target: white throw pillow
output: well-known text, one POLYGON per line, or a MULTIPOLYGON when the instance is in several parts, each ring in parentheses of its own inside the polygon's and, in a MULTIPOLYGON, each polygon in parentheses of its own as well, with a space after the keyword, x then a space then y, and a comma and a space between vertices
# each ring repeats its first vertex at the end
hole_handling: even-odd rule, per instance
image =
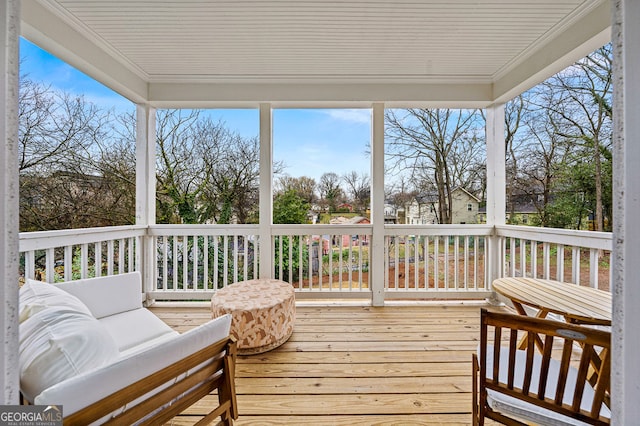
POLYGON ((75 296, 53 285, 39 281, 28 279, 24 285, 20 288, 19 297, 20 303, 19 322, 21 323, 33 315, 49 307, 55 306, 62 308, 67 308, 71 311, 83 313, 87 315, 91 315, 90 309, 75 296))
POLYGON ((46 307, 31 315, 21 323, 19 328, 20 336, 19 363, 21 390, 26 398, 31 401, 44 390, 55 384, 67 379, 103 366, 115 360, 119 355, 116 343, 103 325, 93 317, 83 312, 71 310, 68 306, 46 307))

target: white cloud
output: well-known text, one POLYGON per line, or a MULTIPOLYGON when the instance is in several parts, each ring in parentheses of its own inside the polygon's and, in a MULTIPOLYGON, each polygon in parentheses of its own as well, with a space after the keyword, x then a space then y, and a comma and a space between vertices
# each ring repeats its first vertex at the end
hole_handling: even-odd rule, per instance
POLYGON ((327 115, 334 119, 342 121, 360 124, 371 124, 371 109, 332 109, 326 111, 327 115))

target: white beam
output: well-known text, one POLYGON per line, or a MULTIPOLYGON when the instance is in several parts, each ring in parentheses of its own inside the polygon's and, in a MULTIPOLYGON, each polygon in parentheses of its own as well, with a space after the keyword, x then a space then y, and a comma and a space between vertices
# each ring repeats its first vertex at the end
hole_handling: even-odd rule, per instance
POLYGON ((615 0, 613 7, 614 90, 614 146, 613 199, 614 205, 613 272, 612 383, 612 424, 626 425, 637 424, 640 417, 640 405, 637 400, 640 393, 640 363, 637 358, 640 351, 640 290, 637 267, 640 263, 640 229, 636 215, 640 208, 640 136, 640 68, 640 2, 633 0, 615 0))
MULTIPOLYGON (((27 39, 122 95, 135 103, 144 103, 148 95, 147 90, 146 75, 141 71, 137 69, 115 50, 108 50, 108 46, 96 38, 90 39, 88 35, 77 31, 70 26, 60 17, 62 12, 55 13, 49 8, 44 6, 41 1, 23 1, 21 14, 22 22, 22 35, 27 39)), ((49 7, 55 7, 55 3, 49 2, 49 7)))
POLYGON ((372 180, 371 197, 371 212, 372 234, 370 268, 371 273, 370 278, 370 283, 372 290, 372 304, 375 306, 384 306, 384 279, 385 275, 384 270, 385 263, 384 254, 384 131, 384 118, 385 104, 376 102, 373 106, 372 128, 371 171, 372 180))
POLYGON ((462 83, 440 84, 407 84, 327 83, 223 83, 149 83, 149 102, 160 108, 168 108, 239 107, 254 108, 260 103, 269 102, 273 108, 342 107, 370 107, 373 102, 385 102, 387 107, 432 107, 479 108, 490 104, 492 92, 492 84, 466 84, 462 83))
POLYGON ((2 363, 0 367, 0 384, 2 405, 15 404, 19 403, 18 320, 18 257, 19 206, 18 189, 19 185, 18 172, 18 105, 20 6, 20 0, 0 0, 0 86, 0 161, 1 165, 0 198, 3 202, 0 211, 0 265, 2 266, 0 300, 0 328, 2 335, 2 363))
POLYGON ((272 278, 272 271, 273 259, 271 237, 271 228, 273 220, 272 207, 273 207, 272 178, 273 170, 272 163, 273 159, 272 138, 272 113, 271 104, 264 103, 260 105, 260 147, 259 170, 259 183, 260 187, 259 192, 259 278, 272 278))
MULTIPOLYGON (((505 152, 505 117, 504 104, 497 104, 486 109, 487 180, 487 202, 486 206, 487 218, 487 224, 493 226, 505 225, 506 203, 506 175, 505 152)), ((489 252, 485 259, 491 260, 487 266, 487 278, 490 284, 495 279, 500 278, 501 273, 500 268, 501 262, 499 238, 495 236, 489 238, 489 252)))

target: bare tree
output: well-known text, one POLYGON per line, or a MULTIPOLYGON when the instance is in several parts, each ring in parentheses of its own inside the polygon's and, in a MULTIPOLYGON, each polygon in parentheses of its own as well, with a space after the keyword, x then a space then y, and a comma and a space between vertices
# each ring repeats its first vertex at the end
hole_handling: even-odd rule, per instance
POLYGON ((346 172, 342 177, 342 179, 345 184, 351 198, 356 206, 356 210, 363 212, 369 207, 370 199, 370 193, 371 189, 369 176, 365 173, 360 174, 356 171, 346 172))
POLYGON ((316 184, 315 179, 306 176, 296 177, 292 177, 288 175, 283 175, 278 178, 276 184, 276 189, 277 195, 285 193, 292 190, 303 200, 311 205, 315 202, 316 198, 315 192, 316 188, 316 184))
POLYGON ((604 227, 603 188, 605 184, 603 173, 603 156, 611 156, 612 130, 612 64, 613 58, 610 44, 594 52, 567 69, 548 80, 546 84, 559 89, 562 97, 561 102, 555 103, 553 111, 558 115, 557 120, 563 122, 559 128, 563 137, 573 140, 584 149, 586 160, 593 164, 594 170, 595 202, 595 218, 596 230, 603 231, 604 227))
POLYGON ((233 219, 243 224, 256 220, 258 200, 259 147, 257 138, 245 138, 228 130, 222 122, 214 122, 208 117, 203 117, 201 111, 163 110, 158 112, 157 133, 158 161, 157 166, 158 198, 160 221, 164 222, 203 223, 214 221, 220 223, 230 223, 233 219))
POLYGON ((331 211, 335 211, 338 204, 342 199, 343 195, 342 189, 340 186, 340 178, 336 173, 331 172, 322 174, 319 181, 318 188, 320 194, 320 200, 324 205, 328 206, 331 211))
POLYGON ((135 220, 135 165, 133 149, 117 139, 111 119, 112 114, 87 101, 81 96, 73 96, 23 78, 21 82, 19 102, 20 178, 20 214, 21 230, 29 231, 129 224, 135 220))
POLYGON ((440 223, 451 223, 452 192, 455 187, 468 184, 470 173, 479 166, 478 160, 481 156, 483 140, 480 114, 475 110, 423 109, 409 109, 405 110, 387 110, 385 116, 386 127, 387 153, 392 160, 396 170, 408 170, 415 182, 415 186, 423 190, 431 187, 437 192, 440 223))

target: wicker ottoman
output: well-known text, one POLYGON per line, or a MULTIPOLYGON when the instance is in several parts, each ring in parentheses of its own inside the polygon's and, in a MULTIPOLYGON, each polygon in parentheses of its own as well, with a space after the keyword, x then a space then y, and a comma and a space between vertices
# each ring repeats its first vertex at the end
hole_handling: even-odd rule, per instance
POLYGON ((213 319, 227 313, 232 315, 231 333, 237 340, 238 354, 245 355, 262 353, 273 349, 284 343, 291 336, 295 319, 295 300, 293 287, 289 283, 273 279, 257 279, 234 283, 225 288, 218 290, 212 298, 211 304, 213 319))

